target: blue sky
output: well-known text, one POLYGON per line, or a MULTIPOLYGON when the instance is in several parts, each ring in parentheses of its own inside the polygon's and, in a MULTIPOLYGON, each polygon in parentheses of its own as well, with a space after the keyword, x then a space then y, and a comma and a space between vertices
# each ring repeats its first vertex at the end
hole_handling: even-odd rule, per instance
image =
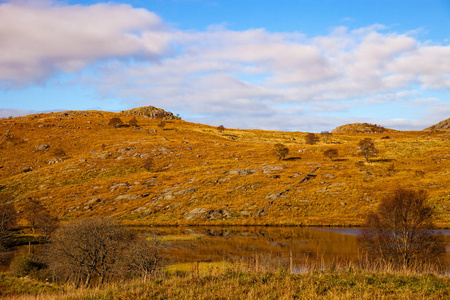
POLYGON ((450 25, 450 1, 416 0, 396 1, 319 1, 190 0, 118 1, 113 2, 87 1, 16 0, 0 2, 0 117, 61 110, 97 110, 118 111, 146 105, 153 105, 180 115, 184 120, 228 127, 318 132, 351 122, 368 122, 403 130, 419 130, 450 117, 450 47, 448 29, 450 25))

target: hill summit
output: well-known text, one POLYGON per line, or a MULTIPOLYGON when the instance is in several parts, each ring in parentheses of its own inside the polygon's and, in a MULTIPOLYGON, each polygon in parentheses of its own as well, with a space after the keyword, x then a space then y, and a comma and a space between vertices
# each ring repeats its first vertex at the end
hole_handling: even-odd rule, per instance
POLYGON ((381 126, 375 124, 363 123, 354 123, 350 124, 342 125, 332 130, 332 133, 344 132, 349 133, 381 133, 394 131, 392 129, 388 129, 381 126))
POLYGON ((137 115, 147 117, 153 119, 172 120, 176 120, 181 119, 177 116, 174 116, 173 113, 165 111, 165 110, 151 106, 144 106, 146 107, 141 107, 128 110, 122 111, 122 113, 129 114, 137 115))

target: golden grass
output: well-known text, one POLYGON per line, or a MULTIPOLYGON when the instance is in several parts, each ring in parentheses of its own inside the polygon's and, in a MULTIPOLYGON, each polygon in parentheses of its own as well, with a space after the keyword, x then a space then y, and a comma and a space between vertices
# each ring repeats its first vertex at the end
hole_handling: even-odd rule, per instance
POLYGON ((448 188, 450 184, 450 131, 367 133, 335 133, 327 143, 322 139, 317 145, 306 145, 304 139, 307 133, 228 129, 221 131, 214 127, 177 120, 167 121, 163 131, 157 121, 136 115, 139 127, 112 128, 106 125, 112 117, 119 117, 126 123, 135 116, 118 113, 87 111, 60 117, 58 113, 36 115, 0 120, 0 171, 0 194, 3 199, 12 198, 19 210, 28 197, 37 198, 52 212, 64 220, 94 215, 112 215, 130 224, 179 225, 313 225, 360 226, 366 215, 374 210, 378 200, 395 187, 422 188, 429 192, 431 205, 435 205, 439 227, 450 227, 450 196, 448 188), (364 163, 364 158, 357 155, 357 142, 366 137, 372 138, 380 154, 369 163, 364 163), (275 143, 283 143, 291 150, 286 160, 278 161, 271 151, 275 143), (323 151, 332 147, 340 151, 336 162, 332 162, 323 155, 323 151), (142 166, 147 156, 153 157, 154 169, 149 172, 142 166), (300 180, 315 167, 320 167, 315 173, 316 177, 299 184, 300 180), (276 198, 263 215, 256 214, 271 201, 276 198), (194 209, 204 209, 204 213, 188 217, 194 209), (48 149, 39 150, 39 145, 50 145, 48 149), (31 168, 30 172, 23 172, 24 168, 31 168))

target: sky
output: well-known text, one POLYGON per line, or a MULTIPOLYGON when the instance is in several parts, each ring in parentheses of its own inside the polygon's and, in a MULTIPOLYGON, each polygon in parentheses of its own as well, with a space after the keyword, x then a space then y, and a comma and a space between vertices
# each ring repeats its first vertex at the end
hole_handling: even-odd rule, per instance
POLYGON ((313 132, 330 131, 340 125, 357 122, 365 122, 401 130, 420 130, 450 117, 450 0, 196 0, 104 1, 0 0, 0 117, 19 116, 33 113, 69 110, 91 110, 118 111, 150 105, 172 112, 187 121, 232 128, 313 132))

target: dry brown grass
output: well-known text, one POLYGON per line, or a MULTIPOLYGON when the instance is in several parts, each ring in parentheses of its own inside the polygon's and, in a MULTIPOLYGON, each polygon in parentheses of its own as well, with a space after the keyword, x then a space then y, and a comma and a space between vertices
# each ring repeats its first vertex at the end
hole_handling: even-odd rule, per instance
POLYGON ((450 228, 449 188, 450 184, 450 131, 425 132, 335 133, 326 144, 323 139, 314 145, 305 145, 306 133, 228 129, 220 131, 215 127, 175 120, 165 122, 164 128, 158 127, 159 121, 136 115, 139 127, 112 128, 107 124, 112 117, 119 117, 127 124, 133 116, 121 113, 86 111, 62 116, 58 113, 34 115, 0 120, 0 195, 13 197, 19 210, 27 197, 37 198, 51 211, 64 220, 93 215, 113 215, 129 223, 156 224, 319 225, 352 226, 361 225, 367 213, 373 212, 379 200, 388 192, 398 186, 428 191, 438 216, 437 225, 450 228), (372 138, 380 154, 367 163, 358 154, 357 144, 363 138, 372 138), (272 150, 276 143, 283 143, 291 150, 285 160, 278 161, 272 150), (339 157, 332 163, 322 152, 330 148, 338 149, 339 157), (154 165, 150 172, 144 169, 144 159, 152 156, 154 165), (320 167, 308 181, 300 182, 302 178, 316 167, 320 167), (265 214, 257 216, 257 212, 273 200, 265 214), (195 209, 201 213, 188 216, 195 209))

